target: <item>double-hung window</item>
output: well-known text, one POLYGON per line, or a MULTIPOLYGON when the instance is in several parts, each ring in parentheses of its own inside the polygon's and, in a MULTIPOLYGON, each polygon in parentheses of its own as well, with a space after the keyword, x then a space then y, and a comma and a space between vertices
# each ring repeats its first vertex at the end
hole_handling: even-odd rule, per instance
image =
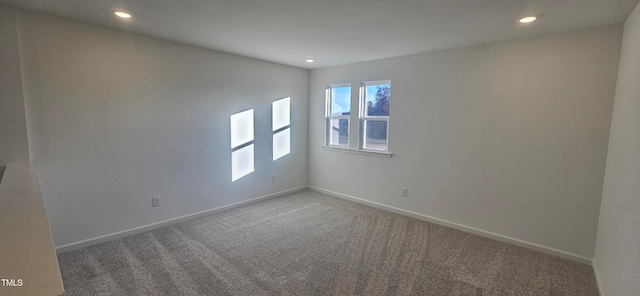
POLYGON ((326 104, 325 108, 326 134, 325 136, 327 145, 332 146, 349 147, 349 130, 351 110, 351 88, 350 84, 329 85, 326 90, 326 104))
POLYGON ((360 90, 360 106, 359 110, 360 130, 360 149, 382 151, 388 152, 389 122, 389 117, 391 90, 391 84, 388 79, 383 81, 374 81, 362 83, 360 90))

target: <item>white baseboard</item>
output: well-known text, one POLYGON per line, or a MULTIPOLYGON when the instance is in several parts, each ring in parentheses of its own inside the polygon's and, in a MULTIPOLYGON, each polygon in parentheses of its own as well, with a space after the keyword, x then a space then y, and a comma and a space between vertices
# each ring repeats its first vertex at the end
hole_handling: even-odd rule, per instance
POLYGON ((159 228, 208 215, 213 213, 218 212, 267 199, 273 198, 308 189, 340 198, 375 207, 381 209, 426 221, 432 223, 448 227, 515 245, 592 266, 598 287, 600 289, 597 273, 597 269, 592 259, 583 256, 514 238, 484 230, 452 222, 418 213, 375 202, 352 196, 317 187, 313 186, 302 186, 295 188, 270 194, 231 204, 186 215, 158 222, 137 227, 80 241, 55 247, 57 253, 62 253, 82 248, 88 246, 120 238, 137 234, 159 228))
POLYGON ((304 190, 308 189, 307 185, 274 193, 231 204, 186 215, 170 219, 125 230, 80 241, 55 247, 58 254, 74 250, 112 240, 145 232, 170 225, 197 218, 218 212, 267 199, 273 198, 304 190))
POLYGON ((592 258, 588 258, 583 256, 541 245, 480 229, 452 222, 422 214, 371 201, 321 188, 313 186, 308 186, 309 189, 322 193, 356 202, 392 212, 415 218, 432 223, 456 229, 461 231, 478 235, 540 252, 574 261, 580 263, 592 266, 593 262, 592 258))
POLYGON ((595 279, 597 289, 600 296, 604 295, 602 291, 602 287, 600 282, 597 269, 597 264, 596 266, 595 260, 592 260, 592 267, 595 279))

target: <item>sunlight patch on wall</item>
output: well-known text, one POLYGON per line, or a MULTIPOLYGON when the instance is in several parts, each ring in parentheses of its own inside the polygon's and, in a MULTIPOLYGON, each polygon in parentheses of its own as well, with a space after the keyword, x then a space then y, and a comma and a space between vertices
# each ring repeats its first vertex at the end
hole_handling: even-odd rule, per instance
POLYGON ((289 97, 274 101, 272 104, 273 111, 272 126, 272 131, 275 131, 287 126, 290 125, 290 97, 289 97))
POLYGON ((249 145, 239 149, 232 152, 232 182, 237 180, 249 174, 254 171, 254 144, 249 145))
POLYGON ((290 129, 288 128, 279 132, 278 132, 273 135, 273 159, 274 161, 290 153, 290 129))
POLYGON ((254 124, 253 120, 254 114, 253 108, 248 110, 231 115, 230 120, 231 144, 231 148, 234 148, 254 140, 254 124))
POLYGON ((272 128, 273 134, 272 139, 273 147, 272 153, 274 161, 290 153, 290 96, 273 102, 272 105, 272 128))
POLYGON ((250 109, 245 111, 234 114, 230 116, 230 144, 232 149, 231 158, 231 163, 232 183, 254 171, 254 110, 250 109))

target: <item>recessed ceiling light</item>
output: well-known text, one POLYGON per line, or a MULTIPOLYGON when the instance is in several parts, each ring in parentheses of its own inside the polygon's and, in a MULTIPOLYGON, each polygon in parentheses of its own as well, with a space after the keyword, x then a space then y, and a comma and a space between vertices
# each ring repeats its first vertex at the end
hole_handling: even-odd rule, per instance
POLYGON ((528 16, 530 17, 525 17, 520 19, 519 22, 522 23, 530 23, 536 20, 537 18, 534 16, 528 16))
POLYGON ((305 61, 308 63, 312 63, 316 60, 312 58, 311 58, 307 58, 305 61))
POLYGON ((132 17, 131 14, 128 13, 123 11, 118 11, 114 12, 115 15, 121 18, 126 19, 130 19, 132 17))

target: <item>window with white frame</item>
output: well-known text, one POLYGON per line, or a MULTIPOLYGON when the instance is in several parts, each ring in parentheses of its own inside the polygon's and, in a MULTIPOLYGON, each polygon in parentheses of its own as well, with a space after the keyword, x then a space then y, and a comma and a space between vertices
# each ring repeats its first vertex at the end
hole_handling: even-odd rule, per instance
POLYGON ((360 89, 359 119, 360 127, 360 149, 382 151, 388 151, 389 125, 389 117, 391 90, 391 84, 390 80, 385 80, 381 81, 363 82, 360 89))
POLYGON ((326 90, 326 104, 325 108, 326 134, 325 136, 327 145, 332 146, 340 146, 345 148, 349 146, 349 130, 351 110, 351 88, 350 84, 339 84, 335 85, 329 85, 326 90))

